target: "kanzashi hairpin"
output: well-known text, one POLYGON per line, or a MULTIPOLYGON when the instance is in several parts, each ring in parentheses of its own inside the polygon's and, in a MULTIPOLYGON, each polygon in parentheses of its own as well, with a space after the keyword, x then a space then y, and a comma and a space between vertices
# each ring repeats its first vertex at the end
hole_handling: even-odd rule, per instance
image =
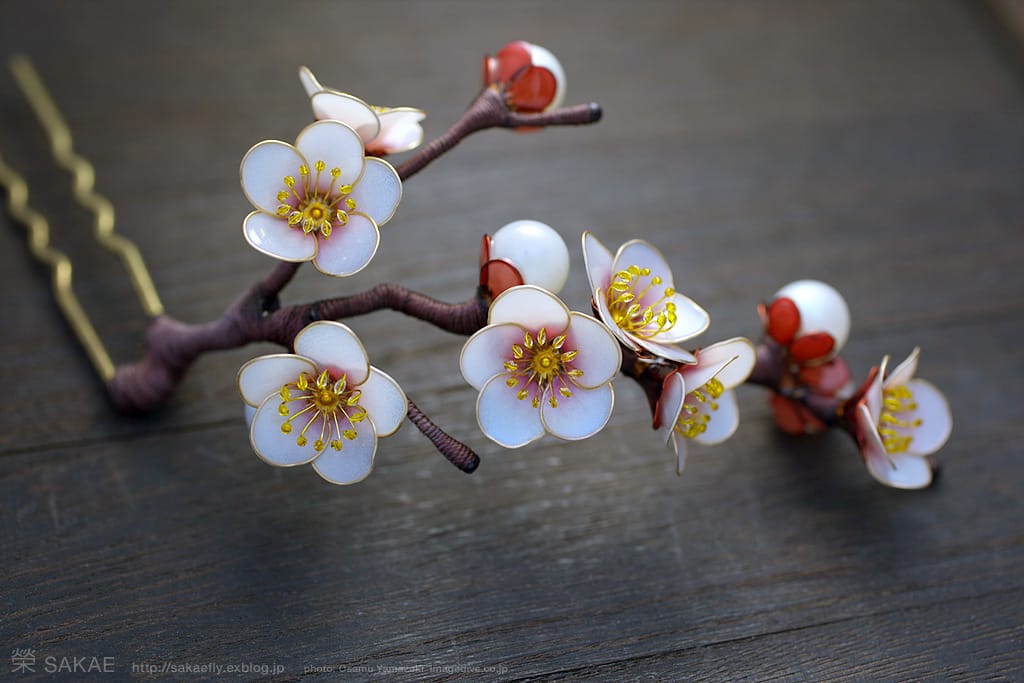
POLYGON ((262 340, 277 343, 287 351, 251 359, 238 371, 237 382, 247 419, 252 450, 268 464, 285 467, 308 464, 329 483, 352 484, 371 474, 380 438, 391 435, 406 417, 457 467, 471 473, 479 464, 477 453, 436 426, 387 372, 372 365, 364 344, 344 320, 388 308, 468 338, 456 363, 467 383, 478 392, 475 415, 483 435, 505 448, 520 448, 548 435, 570 441, 591 438, 608 424, 614 409, 613 380, 620 374, 637 381, 649 399, 654 436, 676 452, 676 473, 684 472, 689 441, 710 446, 728 439, 739 425, 735 388, 747 381, 767 387, 777 423, 787 432, 805 434, 837 425, 854 436, 870 472, 882 483, 905 489, 930 484, 933 470, 926 457, 944 444, 951 424, 948 407, 939 390, 914 377, 918 352, 890 374, 885 360, 856 391, 840 350, 849 333, 849 312, 840 294, 825 284, 802 280, 784 288, 760 310, 766 332, 758 345, 739 337, 693 349, 682 345, 708 329, 711 316, 681 292, 665 257, 652 245, 636 238, 612 252, 588 231, 581 236, 591 313, 571 310, 558 296, 569 274, 569 252, 557 231, 535 220, 518 220, 482 238, 478 284, 465 302, 446 303, 388 282, 361 292, 282 308, 278 298, 303 262, 336 279, 367 269, 381 248, 381 227, 397 216, 404 183, 471 133, 497 126, 534 132, 548 126, 594 124, 602 114, 596 103, 563 108, 565 73, 552 52, 519 40, 484 59, 482 91, 446 133, 422 146, 424 112, 413 107, 378 107, 346 92, 325 87, 305 66, 298 73, 315 118, 290 141, 258 142, 243 156, 240 167, 241 188, 254 210, 240 220, 244 239, 255 249, 279 262, 269 275, 243 292, 218 320, 187 324, 165 314, 135 246, 113 233, 113 208, 92 191, 92 167, 71 151, 70 132, 26 60, 11 63, 49 136, 56 160, 73 173, 76 197, 96 214, 96 238, 123 257, 150 321, 142 360, 114 366, 73 295, 68 259, 48 246, 46 220, 28 208, 25 182, 0 162, 10 213, 29 227, 32 253, 53 267, 57 300, 105 383, 114 404, 124 412, 149 412, 166 400, 198 355, 262 340), (415 150, 404 163, 393 165, 381 157, 415 150))

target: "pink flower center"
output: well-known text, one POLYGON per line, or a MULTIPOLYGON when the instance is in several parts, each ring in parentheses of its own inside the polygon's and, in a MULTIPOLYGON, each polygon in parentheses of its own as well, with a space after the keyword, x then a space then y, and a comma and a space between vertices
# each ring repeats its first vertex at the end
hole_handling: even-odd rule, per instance
POLYGON ((323 451, 328 442, 334 450, 342 450, 342 439, 353 440, 357 435, 355 425, 366 419, 366 410, 359 405, 361 391, 357 389, 348 390, 345 374, 335 381, 327 370, 323 370, 316 379, 302 371, 295 382, 284 384, 279 392, 282 402, 279 407, 279 414, 287 419, 281 424, 281 431, 289 435, 293 430, 293 421, 301 417, 304 424, 296 440, 297 446, 304 447, 308 444, 307 432, 318 423, 320 436, 314 441, 313 447, 318 452, 323 451), (288 404, 297 401, 301 403, 299 409, 292 413, 288 404), (347 428, 342 427, 343 422, 347 428))
POLYGON ((524 333, 523 344, 513 344, 511 348, 511 358, 503 364, 509 376, 506 380, 506 385, 516 391, 516 395, 519 400, 525 400, 533 394, 531 402, 534 408, 539 407, 541 396, 548 390, 548 402, 552 408, 558 407, 558 395, 567 398, 572 396, 571 384, 574 379, 582 376, 584 371, 571 367, 572 361, 578 356, 578 351, 565 349, 566 335, 560 335, 548 340, 546 329, 542 327, 534 336, 529 332, 524 333))
POLYGON ((320 177, 326 170, 325 161, 319 160, 314 164, 315 176, 311 174, 307 166, 303 165, 299 167, 300 181, 291 176, 284 176, 283 183, 287 187, 277 194, 277 199, 281 203, 276 212, 278 216, 286 220, 291 227, 303 230, 304 234, 316 233, 323 239, 328 239, 336 225, 345 226, 349 218, 348 212, 356 209, 356 201, 348 196, 353 190, 353 185, 336 185, 342 170, 337 167, 330 169, 331 181, 326 190, 320 190, 320 177))

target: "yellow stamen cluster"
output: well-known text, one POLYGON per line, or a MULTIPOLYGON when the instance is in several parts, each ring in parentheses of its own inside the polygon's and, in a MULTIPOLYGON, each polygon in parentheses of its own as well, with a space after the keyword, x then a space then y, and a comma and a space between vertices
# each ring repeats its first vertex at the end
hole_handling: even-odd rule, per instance
POLYGON ((319 420, 319 436, 312 445, 317 452, 323 451, 327 444, 339 452, 342 448, 342 439, 353 440, 357 435, 355 425, 367 418, 366 410, 360 406, 361 391, 357 389, 348 390, 346 376, 334 381, 325 369, 317 378, 302 372, 295 382, 283 385, 280 391, 281 402, 278 413, 289 418, 281 424, 281 431, 289 435, 293 430, 293 420, 302 416, 308 417, 296 440, 297 446, 304 447, 309 442, 305 433, 319 420), (292 414, 288 404, 300 400, 305 405, 292 414), (342 429, 342 421, 347 421, 349 428, 342 429))
POLYGON ((679 418, 674 427, 675 433, 686 438, 694 438, 705 432, 712 416, 707 412, 702 412, 698 404, 702 404, 712 411, 717 411, 719 407, 717 400, 725 391, 724 385, 717 378, 713 378, 700 388, 688 394, 685 401, 679 418), (689 402, 690 397, 693 397, 693 402, 689 402))
POLYGON ((649 339, 672 328, 677 320, 676 305, 670 300, 676 293, 673 288, 665 288, 662 297, 647 306, 643 306, 639 303, 653 287, 659 287, 663 281, 659 275, 651 276, 650 268, 632 265, 615 274, 607 293, 607 301, 614 323, 621 329, 634 336, 649 339))
POLYGON ((276 212, 279 217, 287 219, 290 226, 302 230, 306 234, 317 233, 324 239, 330 237, 335 224, 345 226, 349 219, 348 212, 356 209, 356 201, 348 196, 354 190, 352 185, 335 186, 342 170, 336 167, 330 169, 331 183, 325 191, 319 188, 321 175, 326 171, 325 161, 319 160, 314 164, 315 176, 311 174, 309 168, 304 165, 299 167, 300 181, 291 176, 284 176, 283 181, 286 188, 277 194, 277 199, 281 203, 276 212))
POLYGON ((583 371, 569 366, 579 353, 575 350, 565 350, 566 336, 560 335, 548 340, 546 329, 542 327, 534 336, 529 332, 525 332, 522 345, 514 343, 511 348, 512 357, 503 364, 509 375, 506 381, 507 386, 514 389, 519 386, 516 395, 519 400, 526 400, 530 395, 532 386, 536 386, 531 403, 534 408, 539 407, 540 398, 546 389, 553 386, 556 381, 561 381, 557 391, 551 390, 548 400, 551 407, 555 409, 558 405, 558 395, 567 398, 572 397, 572 391, 569 387, 570 381, 583 375, 583 371))
POLYGON ((883 389, 883 404, 878 431, 882 438, 885 449, 890 453, 900 453, 907 452, 913 437, 905 432, 911 430, 919 427, 923 424, 921 418, 905 419, 898 415, 914 411, 918 408, 910 389, 904 385, 899 385, 883 389))

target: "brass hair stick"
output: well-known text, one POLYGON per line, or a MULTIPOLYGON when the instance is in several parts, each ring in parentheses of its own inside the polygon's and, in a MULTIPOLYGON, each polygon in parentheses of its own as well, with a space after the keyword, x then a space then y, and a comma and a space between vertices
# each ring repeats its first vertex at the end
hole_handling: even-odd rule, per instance
POLYGON ((10 68, 19 86, 49 138, 52 154, 57 164, 72 175, 74 197, 84 207, 95 215, 95 238, 102 247, 118 256, 128 272, 141 305, 146 314, 152 317, 161 315, 164 311, 162 303, 139 251, 130 240, 114 232, 115 215, 111 202, 94 190, 95 172, 90 162, 74 152, 71 132, 30 60, 18 54, 9 60, 10 68))
POLYGON ((28 188, 24 179, 0 159, 0 184, 7 189, 8 196, 7 209, 14 219, 25 225, 28 232, 28 240, 31 253, 39 261, 49 266, 52 272, 52 284, 54 295, 70 326, 82 345, 101 379, 107 383, 115 374, 114 364, 72 290, 72 264, 65 254, 49 245, 49 225, 45 218, 28 205, 28 188))

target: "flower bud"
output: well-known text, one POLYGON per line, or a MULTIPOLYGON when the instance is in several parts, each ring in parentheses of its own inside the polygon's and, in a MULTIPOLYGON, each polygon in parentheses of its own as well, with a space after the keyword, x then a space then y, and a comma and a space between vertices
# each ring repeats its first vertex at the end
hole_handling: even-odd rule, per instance
POLYGON ((559 234, 546 224, 532 220, 518 220, 503 226, 491 237, 484 240, 481 262, 481 283, 488 288, 493 298, 509 287, 520 284, 535 285, 557 295, 567 280, 569 268, 569 254, 566 244, 559 234))
POLYGON ((566 79, 562 66, 551 52, 540 46, 523 41, 515 41, 506 45, 494 56, 485 56, 483 63, 483 78, 485 86, 496 86, 504 91, 506 101, 510 109, 524 113, 537 113, 554 109, 561 105, 565 95, 566 79))
POLYGON ((778 343, 789 349, 791 358, 800 363, 821 363, 835 357, 846 343, 850 329, 850 316, 848 306, 839 292, 828 284, 814 280, 800 280, 788 284, 776 292, 766 310, 766 333, 778 343))

